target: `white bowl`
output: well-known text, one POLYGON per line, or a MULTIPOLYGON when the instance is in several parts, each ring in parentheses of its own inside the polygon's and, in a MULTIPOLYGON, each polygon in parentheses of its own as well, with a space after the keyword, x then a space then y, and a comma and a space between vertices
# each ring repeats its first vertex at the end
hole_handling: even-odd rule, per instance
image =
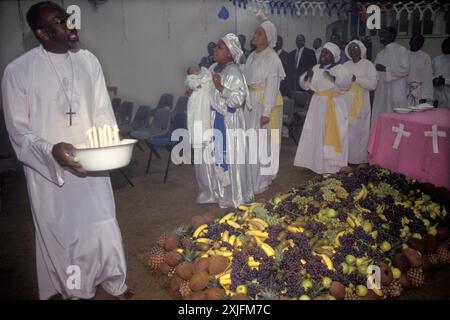
POLYGON ((75 145, 75 149, 73 151, 73 156, 83 167, 87 171, 104 171, 116 169, 127 166, 130 162, 134 145, 137 141, 136 139, 123 139, 120 145, 100 148, 87 148, 85 144, 75 145))
POLYGON ((400 108, 394 108, 393 111, 399 113, 410 113, 412 110, 409 108, 402 108, 398 107, 400 108))

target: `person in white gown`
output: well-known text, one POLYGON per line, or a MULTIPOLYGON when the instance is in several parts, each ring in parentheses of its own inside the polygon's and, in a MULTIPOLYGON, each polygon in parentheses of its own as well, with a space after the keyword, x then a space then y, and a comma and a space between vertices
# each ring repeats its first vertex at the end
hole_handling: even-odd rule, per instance
POLYGON ((366 59, 366 55, 367 49, 361 41, 357 40, 353 40, 345 47, 345 53, 350 60, 344 63, 344 67, 352 74, 352 83, 349 91, 353 94, 353 100, 349 107, 349 130, 348 132, 349 140, 348 163, 355 164, 367 163, 367 147, 370 131, 370 126, 371 104, 369 91, 375 90, 378 80, 378 74, 372 62, 366 59))
POLYGON ((352 74, 339 62, 341 49, 336 45, 328 41, 324 46, 321 54, 319 63, 300 77, 300 85, 305 90, 313 90, 314 94, 311 99, 294 161, 295 166, 308 168, 317 173, 335 173, 348 164, 348 112, 349 106, 352 102, 352 94, 347 91, 350 87, 352 80, 352 74))
POLYGON ((256 129, 258 142, 249 146, 251 149, 250 154, 257 155, 256 163, 251 163, 251 172, 254 189, 254 193, 258 194, 266 191, 277 175, 279 167, 279 155, 281 143, 281 133, 283 113, 283 100, 280 91, 280 83, 286 76, 281 60, 273 48, 275 47, 277 39, 277 31, 275 25, 266 19, 256 30, 251 43, 257 48, 249 56, 243 70, 249 88, 251 109, 245 109, 245 119, 247 128, 256 129), (268 147, 263 148, 263 144, 268 147), (270 161, 264 160, 270 158, 270 161))
POLYGON ((380 40, 384 47, 377 55, 375 61, 375 66, 379 76, 379 81, 374 96, 371 125, 373 127, 378 114, 384 112, 392 112, 394 108, 403 107, 408 107, 407 96, 407 78, 410 70, 409 55, 408 50, 404 47, 394 42, 396 38, 396 30, 390 26, 381 30, 380 35, 380 40))
POLYGON ((432 62, 433 73, 434 99, 437 100, 437 107, 443 107, 450 108, 450 36, 442 42, 442 54, 434 58, 432 62))
POLYGON ((209 68, 213 75, 213 85, 211 91, 211 126, 214 130, 214 135, 202 149, 200 155, 194 155, 196 177, 199 189, 198 203, 217 203, 223 208, 238 206, 252 201, 254 197, 251 177, 246 161, 247 149, 244 132, 245 131, 244 108, 248 108, 246 101, 248 94, 247 84, 239 66, 239 62, 243 53, 237 36, 231 33, 221 38, 214 49, 214 58, 216 62, 209 68), (198 163, 198 156, 202 157, 202 163, 198 163))
POLYGON ((126 264, 121 235, 115 213, 114 199, 109 175, 105 173, 90 175, 71 156, 72 144, 85 143, 85 132, 94 126, 115 125, 115 120, 101 67, 96 57, 87 50, 70 51, 78 41, 77 29, 69 30, 66 24, 68 15, 62 8, 51 2, 33 4, 27 13, 27 21, 41 45, 20 56, 6 67, 2 81, 2 97, 6 124, 10 139, 18 158, 24 166, 35 229, 37 274, 40 299, 47 299, 59 293, 65 299, 89 299, 95 295, 96 286, 100 285, 110 294, 119 298, 131 298, 132 294, 126 284, 126 264))
POLYGON ((420 49, 423 47, 425 39, 421 34, 414 34, 411 38, 409 43, 410 47, 410 69, 407 80, 407 88, 408 90, 407 97, 409 105, 412 106, 427 102, 431 104, 433 100, 433 74, 431 57, 426 53, 420 49))

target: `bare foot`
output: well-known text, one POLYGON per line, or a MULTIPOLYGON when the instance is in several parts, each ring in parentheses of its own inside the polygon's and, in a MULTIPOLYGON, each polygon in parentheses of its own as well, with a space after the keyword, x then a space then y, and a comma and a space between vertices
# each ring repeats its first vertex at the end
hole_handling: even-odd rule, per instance
POLYGON ((134 293, 131 289, 127 289, 124 293, 116 297, 117 300, 134 300, 134 293))

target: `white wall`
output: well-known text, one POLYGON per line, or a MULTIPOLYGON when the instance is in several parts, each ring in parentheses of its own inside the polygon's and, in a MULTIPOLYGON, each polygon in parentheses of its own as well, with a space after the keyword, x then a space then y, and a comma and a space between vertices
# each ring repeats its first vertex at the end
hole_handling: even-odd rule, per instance
MULTIPOLYGON (((110 0, 99 6, 96 13, 93 9, 93 5, 86 0, 64 0, 64 5, 77 4, 81 9, 81 21, 80 40, 81 46, 90 50, 99 58, 109 86, 118 86, 118 96, 135 101, 135 106, 144 103, 154 107, 163 91, 175 94, 175 101, 184 91, 185 71, 189 65, 197 64, 206 53, 207 42, 215 41, 228 32, 244 33, 247 37, 247 49, 252 35, 259 22, 250 11, 236 8, 226 0, 110 0), (217 15, 223 5, 231 12, 228 20, 219 19, 217 15), (124 21, 122 14, 123 7, 124 21)), ((0 38, 2 42, 0 49, 0 72, 3 73, 4 68, 11 60, 24 52, 24 48, 18 14, 17 0, 0 1, 0 38)), ((284 38, 284 49, 289 51, 295 48, 295 36, 302 32, 306 37, 309 48, 315 37, 324 38, 327 24, 336 19, 325 17, 290 17, 282 16, 269 16, 278 27, 279 32, 284 38)), ((27 46, 32 48, 36 43, 25 21, 25 31, 27 46)), ((21 0, 24 14, 36 0, 21 0)))

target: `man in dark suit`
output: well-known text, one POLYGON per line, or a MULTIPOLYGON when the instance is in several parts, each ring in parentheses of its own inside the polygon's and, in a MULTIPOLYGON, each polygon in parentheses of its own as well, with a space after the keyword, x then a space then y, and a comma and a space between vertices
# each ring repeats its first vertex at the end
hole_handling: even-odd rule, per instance
POLYGON ((315 53, 313 50, 305 47, 305 43, 306 39, 305 39, 304 35, 300 34, 296 36, 296 43, 297 49, 290 52, 290 61, 294 71, 292 87, 293 90, 298 91, 302 90, 299 84, 299 77, 305 72, 310 69, 317 64, 315 53))
MULTIPOLYGON (((283 38, 279 35, 278 34, 276 45, 274 49, 277 53, 281 61, 286 74, 288 74, 289 60, 289 53, 284 50, 283 49, 283 38)), ((280 89, 282 96, 290 96, 290 88, 289 83, 287 78, 286 78, 280 82, 280 89)))

